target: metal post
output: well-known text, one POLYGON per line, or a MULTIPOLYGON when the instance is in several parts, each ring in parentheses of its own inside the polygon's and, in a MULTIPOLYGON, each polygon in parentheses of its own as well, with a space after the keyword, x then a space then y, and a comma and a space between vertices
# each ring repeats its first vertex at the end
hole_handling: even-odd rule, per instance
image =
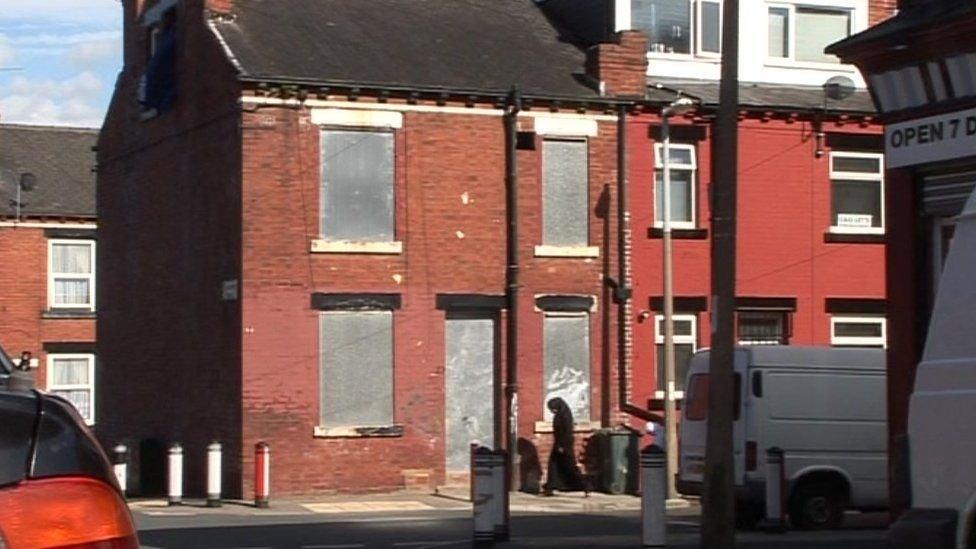
POLYGON ((782 533, 786 531, 785 514, 785 458, 783 450, 777 447, 767 449, 766 455, 765 518, 761 525, 762 529, 771 532, 782 533))
POLYGON ((222 477, 222 445, 218 442, 214 440, 207 448, 207 462, 208 466, 207 471, 207 500, 206 505, 209 507, 221 507, 222 477))
POLYGON ((703 547, 733 547, 735 542, 734 517, 734 471, 733 448, 734 384, 734 325, 736 258, 736 223, 738 131, 738 29, 739 17, 738 0, 725 0, 723 4, 722 59, 719 103, 713 145, 715 166, 712 190, 712 279, 710 375, 705 470, 701 543, 703 547))
POLYGON ((507 308, 506 345, 506 372, 505 387, 506 409, 508 422, 505 447, 508 451, 511 462, 509 466, 511 488, 516 491, 519 487, 519 474, 517 445, 518 439, 518 355, 519 281, 520 270, 519 245, 517 144, 517 121, 521 106, 521 96, 517 87, 513 87, 508 98, 504 120, 506 145, 505 169, 507 230, 506 247, 506 304, 507 308))
POLYGON ((662 161, 663 175, 662 179, 663 241, 663 273, 665 382, 665 423, 667 447, 667 499, 678 499, 675 481, 677 471, 677 412, 674 394, 676 373, 674 349, 673 300, 673 269, 670 164, 670 137, 669 118, 672 113, 670 106, 662 109, 662 161))
POLYGON ((127 487, 127 476, 128 448, 122 444, 118 444, 113 449, 113 470, 119 485, 119 487, 123 495, 126 495, 127 487))
POLYGON ((183 451, 182 446, 178 443, 172 443, 168 450, 168 505, 173 506, 182 504, 183 487, 183 451))
POLYGON ((268 508, 270 505, 269 501, 270 489, 270 448, 267 442, 261 441, 255 445, 255 507, 260 508, 268 508))
POLYGON ((666 543, 666 504, 665 499, 667 488, 666 456, 664 451, 656 445, 652 445, 642 450, 640 458, 641 474, 641 481, 642 541, 642 547, 649 548, 664 548, 666 543))

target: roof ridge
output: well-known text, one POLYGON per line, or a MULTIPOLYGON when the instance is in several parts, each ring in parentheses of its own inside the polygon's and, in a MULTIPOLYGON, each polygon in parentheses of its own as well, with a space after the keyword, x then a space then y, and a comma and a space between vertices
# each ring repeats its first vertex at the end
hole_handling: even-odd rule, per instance
POLYGON ((36 130, 46 130, 65 131, 89 133, 98 133, 101 128, 96 128, 80 126, 64 126, 45 124, 37 125, 33 124, 13 123, 0 123, 0 129, 13 129, 36 130))

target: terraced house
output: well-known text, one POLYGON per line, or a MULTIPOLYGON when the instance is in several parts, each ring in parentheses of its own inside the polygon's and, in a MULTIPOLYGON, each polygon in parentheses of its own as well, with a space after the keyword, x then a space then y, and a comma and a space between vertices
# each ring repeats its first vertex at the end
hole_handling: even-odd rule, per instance
POLYGON ((586 50, 529 0, 471 1, 234 0, 125 0, 125 65, 98 143, 101 288, 106 307, 98 322, 105 408, 114 410, 100 431, 106 442, 127 441, 136 452, 137 477, 146 493, 158 488, 163 445, 178 440, 186 448, 188 492, 202 491, 205 445, 214 439, 224 442, 228 491, 249 493, 252 446, 261 439, 270 443, 274 458, 272 490, 279 495, 334 490, 371 490, 450 482, 466 475, 470 442, 520 450, 526 483, 537 482, 550 437, 544 401, 559 394, 570 403, 582 430, 626 422, 629 418, 625 366, 618 362, 620 301, 628 295, 618 221, 618 109, 644 97, 646 43, 640 33, 622 33, 586 50))
POLYGON ((96 383, 101 371, 95 351, 95 318, 98 311, 96 289, 97 261, 94 154, 97 129, 0 124, 0 265, 0 344, 16 361, 23 350, 32 353, 31 370, 37 387, 68 398, 88 423, 93 425, 101 404, 96 383))

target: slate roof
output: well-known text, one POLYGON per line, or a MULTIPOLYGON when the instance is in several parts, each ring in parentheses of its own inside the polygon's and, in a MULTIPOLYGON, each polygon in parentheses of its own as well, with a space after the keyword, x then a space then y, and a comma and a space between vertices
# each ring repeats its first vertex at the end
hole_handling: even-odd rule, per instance
MULTIPOLYGON (((778 85, 774 84, 741 82, 739 88, 739 105, 745 108, 754 107, 774 110, 793 109, 804 111, 820 110, 825 108, 829 111, 856 114, 871 114, 876 112, 869 93, 865 90, 859 90, 849 97, 842 100, 825 99, 823 87, 817 86, 778 85)), ((719 81, 685 80, 652 77, 647 80, 649 84, 648 97, 651 101, 667 102, 673 99, 676 91, 700 100, 705 106, 717 106, 719 102, 719 81)))
POLYGON ((355 84, 503 94, 517 83, 526 95, 557 98, 595 98, 598 94, 582 77, 585 66, 585 54, 571 36, 561 32, 532 0, 235 0, 233 19, 216 19, 212 23, 236 61, 244 79, 295 80, 327 84, 355 84))
POLYGON ((91 171, 95 163, 95 154, 92 149, 98 137, 98 129, 0 124, 0 216, 15 216, 15 200, 21 174, 30 173, 36 177, 36 183, 32 191, 22 192, 22 216, 96 217, 95 174, 91 171))

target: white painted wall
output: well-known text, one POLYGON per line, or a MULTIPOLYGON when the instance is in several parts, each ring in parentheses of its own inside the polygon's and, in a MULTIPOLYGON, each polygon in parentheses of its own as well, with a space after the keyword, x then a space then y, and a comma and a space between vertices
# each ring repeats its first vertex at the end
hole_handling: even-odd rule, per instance
MULTIPOLYGON (((859 88, 867 87, 859 72, 854 66, 830 63, 803 63, 768 57, 768 7, 774 6, 836 7, 852 10, 852 35, 865 30, 869 25, 868 0, 740 0, 739 41, 739 80, 745 82, 757 82, 774 84, 819 86, 833 76, 842 75, 851 78, 859 88)), ((648 53, 648 75, 669 78, 719 80, 720 76, 720 64, 719 59, 692 55, 648 53)), ((616 30, 623 30, 631 26, 631 0, 615 0, 616 30)))

